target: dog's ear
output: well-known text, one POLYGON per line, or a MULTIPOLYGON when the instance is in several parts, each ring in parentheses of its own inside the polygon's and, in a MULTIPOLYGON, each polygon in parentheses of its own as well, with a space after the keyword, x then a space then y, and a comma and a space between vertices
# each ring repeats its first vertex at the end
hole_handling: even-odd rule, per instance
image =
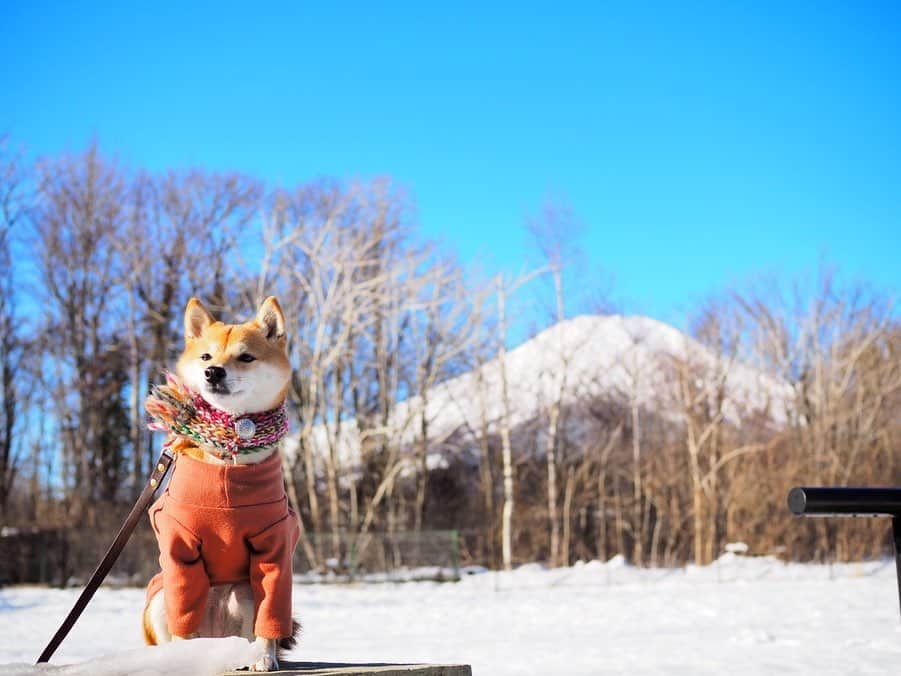
POLYGON ((184 319, 185 339, 192 340, 200 337, 204 329, 216 321, 214 318, 197 298, 192 297, 189 301, 186 308, 184 319))
POLYGON ((262 304, 259 309, 255 320, 269 340, 280 340, 285 338, 286 334, 286 321, 282 310, 276 298, 270 295, 262 304))

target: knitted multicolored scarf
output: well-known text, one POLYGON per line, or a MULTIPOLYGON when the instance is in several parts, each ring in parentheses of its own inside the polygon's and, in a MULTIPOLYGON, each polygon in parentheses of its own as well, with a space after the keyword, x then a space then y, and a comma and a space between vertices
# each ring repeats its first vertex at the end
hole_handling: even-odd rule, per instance
POLYGON ((237 456, 251 453, 275 444, 287 434, 288 426, 285 404, 268 411, 235 416, 213 407, 201 396, 188 388, 174 374, 166 373, 166 385, 155 385, 145 401, 145 408, 152 418, 148 427, 153 430, 167 432, 177 437, 190 439, 203 446, 215 448, 221 459, 230 458, 235 461, 237 456))

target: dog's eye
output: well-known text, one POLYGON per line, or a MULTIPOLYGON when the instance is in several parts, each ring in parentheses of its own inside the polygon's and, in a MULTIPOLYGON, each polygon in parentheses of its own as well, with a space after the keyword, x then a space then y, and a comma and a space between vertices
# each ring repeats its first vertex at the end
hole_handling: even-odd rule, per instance
POLYGON ((238 360, 242 362, 249 363, 255 361, 256 358, 252 355, 248 353, 243 353, 238 356, 238 360))
POLYGON ((205 353, 200 356, 200 359, 204 361, 208 361, 211 359, 211 355, 209 353, 205 353))

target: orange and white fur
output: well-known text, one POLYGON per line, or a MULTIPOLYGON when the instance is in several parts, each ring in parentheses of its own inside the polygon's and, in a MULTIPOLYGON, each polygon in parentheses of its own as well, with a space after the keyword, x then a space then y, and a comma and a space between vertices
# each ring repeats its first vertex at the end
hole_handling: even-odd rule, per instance
MULTIPOLYGON (((288 356, 284 314, 276 299, 270 296, 261 305, 254 320, 242 324, 228 325, 215 320, 198 299, 192 297, 186 308, 184 323, 186 345, 176 370, 183 383, 215 407, 234 415, 262 412, 275 408, 285 400, 291 372, 288 356)), ((166 616, 164 590, 155 594, 144 608, 143 623, 145 641, 151 645, 197 637, 242 636, 257 643, 263 652, 262 659, 249 667, 251 671, 270 671, 278 669, 277 651, 280 641, 253 636, 254 600, 249 583, 215 585, 210 589, 204 619, 198 631, 193 636, 174 636, 169 632, 166 616)), ((177 454, 186 454, 210 463, 232 462, 220 460, 218 452, 179 438, 172 446, 177 454)), ((259 463, 280 450, 277 446, 238 456, 234 462, 248 464, 259 463)), ((284 637, 283 644, 292 645, 291 637, 284 637)))

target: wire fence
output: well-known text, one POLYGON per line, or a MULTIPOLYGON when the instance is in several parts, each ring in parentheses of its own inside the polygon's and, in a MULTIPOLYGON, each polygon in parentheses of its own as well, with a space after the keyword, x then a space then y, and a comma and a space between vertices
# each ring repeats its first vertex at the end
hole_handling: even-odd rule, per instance
POLYGON ((342 532, 334 533, 318 533, 308 536, 310 547, 298 547, 294 560, 295 577, 301 582, 380 581, 403 581, 426 580, 450 581, 460 579, 460 558, 459 533, 454 530, 428 530, 390 533, 379 532, 362 534, 342 532))
MULTIPOLYGON (((454 530, 431 530, 418 532, 374 533, 320 533, 308 535, 310 547, 297 547, 294 560, 295 578, 302 583, 368 581, 372 582, 429 580, 450 581, 460 580, 460 535, 454 530)), ((107 514, 95 528, 3 528, 0 532, 0 586, 15 584, 47 584, 55 586, 78 586, 85 583, 107 549, 115 534, 119 515, 107 514)), ((142 586, 159 570, 159 551, 153 532, 147 527, 136 530, 107 579, 106 584, 120 586, 142 586)))
MULTIPOLYGON (((334 533, 309 534, 309 547, 298 546, 294 560, 295 581, 301 584, 355 582, 457 581, 471 573, 488 571, 467 553, 471 538, 455 530, 432 530, 416 532, 334 533)), ((520 566, 512 573, 495 573, 497 589, 535 586, 582 587, 612 587, 634 585, 729 583, 760 579, 790 582, 818 578, 834 580, 876 576, 894 577, 895 563, 890 556, 859 562, 814 564, 787 561, 773 556, 745 556, 726 552, 709 566, 688 565, 656 568, 634 567, 619 555, 607 562, 592 561, 550 571, 537 562, 520 566), (540 577, 529 576, 531 569, 544 571, 540 577)), ((94 528, 0 528, 0 586, 15 584, 47 584, 55 586, 79 586, 85 583, 112 540, 119 514, 104 515, 104 524, 94 528)), ((138 528, 105 582, 111 586, 142 586, 159 570, 157 544, 150 528, 138 528)))

